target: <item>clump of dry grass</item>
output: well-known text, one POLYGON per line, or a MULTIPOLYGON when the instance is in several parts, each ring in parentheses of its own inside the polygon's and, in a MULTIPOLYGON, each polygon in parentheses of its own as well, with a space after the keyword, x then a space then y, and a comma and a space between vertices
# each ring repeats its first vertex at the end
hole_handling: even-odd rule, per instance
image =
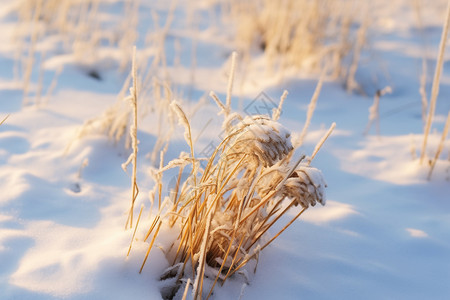
POLYGON ((354 78, 359 61, 360 53, 366 42, 368 27, 368 18, 358 19, 364 10, 365 6, 354 2, 335 0, 321 0, 317 1, 301 0, 285 0, 281 1, 259 0, 251 0, 249 1, 233 1, 229 6, 229 18, 234 26, 236 43, 243 55, 248 55, 256 49, 263 50, 268 63, 268 69, 281 71, 293 67, 310 71, 320 71, 324 65, 329 66, 330 73, 335 78, 345 78, 347 89, 352 90, 357 88, 357 84, 354 78), (355 30, 355 26, 360 28, 355 30))
POLYGON ((132 70, 126 79, 121 90, 118 94, 117 101, 109 107, 100 115, 87 120, 77 131, 75 136, 71 143, 66 147, 66 153, 75 141, 82 139, 87 136, 98 134, 105 135, 116 144, 123 144, 125 149, 130 149, 133 145, 133 140, 132 135, 126 134, 135 126, 131 124, 134 119, 138 117, 143 119, 149 115, 154 118, 158 119, 156 130, 157 139, 150 157, 152 162, 156 164, 158 154, 161 149, 167 148, 172 134, 174 130, 176 121, 172 111, 170 109, 170 104, 174 97, 170 84, 167 82, 163 82, 154 77, 153 84, 145 85, 141 80, 143 73, 137 65, 141 65, 135 56, 132 66, 132 70), (134 104, 132 95, 139 89, 139 99, 136 99, 136 106, 140 107, 139 116, 135 110, 134 105, 130 105, 130 99, 134 104), (131 83, 133 86, 130 92, 130 96, 126 95, 131 83))
MULTIPOLYGON (((162 291, 163 298, 172 299, 179 293, 183 293, 185 297, 190 289, 194 299, 210 298, 216 283, 224 284, 231 275, 238 274, 245 274, 245 267, 251 260, 257 260, 260 252, 269 245, 309 207, 318 203, 325 204, 324 190, 326 186, 321 171, 310 166, 304 155, 296 161, 292 161, 294 149, 290 140, 290 132, 277 122, 279 113, 274 112, 273 118, 263 115, 257 115, 244 117, 230 110, 229 94, 225 105, 213 92, 212 95, 225 117, 224 124, 226 135, 209 158, 204 169, 200 166, 201 157, 196 159, 193 146, 190 124, 180 105, 173 103, 172 108, 185 130, 185 138, 191 149, 190 154, 182 152, 178 158, 169 162, 158 171, 159 175, 171 168, 179 168, 177 183, 173 191, 161 201, 161 177, 157 177, 158 194, 153 193, 154 198, 159 198, 158 211, 146 233, 143 241, 151 240, 140 271, 142 271, 162 226, 176 228, 178 235, 169 248, 164 250, 167 258, 171 266, 160 277, 166 282, 166 286, 162 291), (266 233, 292 209, 296 209, 297 213, 285 226, 268 240, 266 233), (190 171, 188 178, 181 183, 181 174, 186 170, 190 171)), ((325 136, 312 157, 326 138, 325 136)), ((330 134, 335 124, 326 135, 330 134)), ((282 96, 283 102, 287 93, 282 96)), ((231 87, 227 90, 231 93, 231 87)))
POLYGON ((84 123, 77 131, 76 135, 66 148, 65 152, 68 152, 75 141, 80 140, 87 136, 95 134, 104 134, 116 143, 123 141, 125 149, 129 149, 131 146, 131 136, 125 134, 129 131, 130 123, 133 113, 133 107, 131 106, 123 98, 118 100, 115 104, 105 110, 100 116, 94 117, 84 122, 84 123))
MULTIPOLYGON (((92 69, 85 73, 96 79, 102 79, 98 72, 99 64, 105 56, 105 46, 111 46, 121 71, 130 65, 129 49, 137 42, 138 37, 137 28, 139 17, 140 1, 122 1, 124 6, 124 14, 117 18, 105 18, 108 6, 115 4, 97 0, 20 0, 14 10, 18 20, 13 42, 18 46, 15 56, 15 77, 23 80, 24 99, 23 104, 29 105, 34 91, 36 95, 36 104, 40 104, 43 87, 43 78, 45 74, 43 67, 46 55, 44 39, 50 38, 53 42, 57 41, 57 48, 49 50, 54 53, 55 49, 58 54, 62 51, 72 55, 75 62, 83 68, 92 69), (38 85, 36 89, 31 84, 37 72, 39 72, 38 85), (37 60, 39 53, 41 58, 37 60)), ((55 79, 48 88, 49 95, 56 84, 55 79)))

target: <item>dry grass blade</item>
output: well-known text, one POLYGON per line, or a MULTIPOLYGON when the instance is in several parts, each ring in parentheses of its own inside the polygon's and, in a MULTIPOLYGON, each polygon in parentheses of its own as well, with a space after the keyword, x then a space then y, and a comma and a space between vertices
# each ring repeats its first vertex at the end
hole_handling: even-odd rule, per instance
POLYGON ((137 184, 136 174, 137 170, 137 154, 138 150, 137 129, 137 120, 138 116, 137 103, 137 77, 136 54, 136 46, 133 48, 132 71, 133 86, 130 89, 131 96, 130 98, 133 109, 133 124, 130 128, 130 133, 132 144, 133 153, 130 156, 128 160, 125 164, 124 169, 125 169, 127 164, 131 161, 133 167, 131 180, 132 184, 131 199, 132 197, 131 205, 127 222, 125 228, 129 227, 132 228, 133 226, 133 219, 134 205, 138 195, 139 191, 137 184))
MULTIPOLYGON (((263 226, 265 223, 265 222, 262 224, 261 225, 257 231, 258 233, 258 235, 253 239, 252 243, 248 246, 246 250, 249 251, 254 244, 274 225, 288 210, 292 208, 296 201, 295 200, 290 204, 276 217, 272 220, 272 222, 263 228, 263 226)), ((269 219, 270 218, 266 218, 264 221, 269 219)))
POLYGON ((447 116, 446 122, 444 126, 444 128, 439 145, 435 155, 434 158, 431 163, 429 172, 427 177, 429 181, 431 178, 431 176, 436 163, 443 149, 445 140, 446 140, 450 126, 450 111, 447 116))
POLYGON ((178 117, 179 123, 184 126, 185 130, 184 138, 190 147, 191 153, 191 158, 194 159, 194 150, 191 129, 189 122, 184 112, 178 103, 174 101, 174 102, 171 103, 171 107, 178 117))
POLYGON ((245 259, 231 272, 229 276, 233 275, 235 273, 244 266, 251 260, 256 256, 260 253, 259 252, 266 248, 268 246, 280 235, 297 219, 301 216, 306 209, 307 208, 303 208, 295 217, 291 219, 291 221, 287 224, 274 236, 263 246, 255 251, 255 253, 245 259))
POLYGON ((448 3, 446 17, 442 32, 437 61, 434 77, 433 79, 431 95, 429 109, 426 123, 424 131, 424 138, 421 150, 420 163, 421 165, 424 160, 428 140, 428 136, 430 131, 435 111, 436 103, 439 92, 440 79, 442 71, 444 61, 444 57, 450 23, 450 0, 448 3))
POLYGON ((299 138, 294 144, 294 148, 300 147, 302 145, 311 121, 316 105, 323 83, 325 75, 325 71, 323 71, 321 76, 319 80, 313 95, 308 106, 308 108, 306 120, 303 128, 299 138))
MULTIPOLYGON (((233 236, 230 239, 230 241, 226 252, 223 258, 223 261, 219 268, 218 273, 212 285, 209 293, 207 297, 207 299, 209 299, 213 292, 213 290, 218 280, 228 258, 228 256, 232 247, 235 236, 236 230, 233 232, 233 236)), ((243 237, 241 240, 242 243, 243 239, 243 237)))
POLYGON ((336 126, 336 123, 333 122, 329 129, 316 146, 311 156, 308 160, 307 166, 308 164, 309 166, 311 162, 314 158, 328 137, 329 137, 336 126))
POLYGON ((227 115, 227 108, 218 97, 212 90, 209 95, 215 102, 221 110, 221 112, 227 115))
POLYGON ((140 269, 139 273, 142 273, 142 271, 147 260, 154 243, 159 232, 162 222, 160 222, 159 221, 158 226, 151 242, 149 245, 148 249, 145 256, 144 260, 140 269))
POLYGON ((231 65, 228 83, 227 90, 226 103, 227 115, 231 110, 231 98, 233 85, 235 72, 236 64, 237 53, 234 51, 231 56, 231 65))
POLYGON ((388 86, 381 90, 377 90, 375 94, 374 99, 373 105, 369 108, 369 121, 364 132, 365 135, 368 134, 371 127, 374 121, 376 121, 376 130, 378 137, 380 134, 380 128, 379 111, 379 107, 380 97, 386 94, 386 93, 390 93, 392 92, 391 88, 388 86))
POLYGON ((272 119, 277 122, 281 114, 282 107, 286 98, 288 94, 288 91, 285 90, 282 95, 280 99, 280 100, 279 104, 277 108, 273 110, 272 119))
POLYGON ((144 239, 145 242, 151 234, 153 230, 156 225, 156 223, 157 225, 159 220, 160 222, 160 218, 159 214, 156 218, 155 216, 154 222, 153 220, 152 224, 149 229, 144 239))
POLYGON ((9 114, 0 122, 0 126, 1 125, 8 119, 10 115, 9 114))
POLYGON ((182 300, 185 300, 187 297, 188 292, 191 281, 191 280, 189 277, 186 283, 185 289, 183 295, 182 300))
POLYGON ((198 269, 197 272, 197 276, 194 282, 194 289, 193 293, 194 295, 194 299, 199 299, 201 300, 201 295, 203 288, 204 274, 205 270, 206 256, 207 247, 210 230, 211 223, 212 219, 212 213, 211 210, 208 214, 206 223, 206 227, 204 231, 204 234, 202 242, 198 269))
POLYGON ((422 60, 422 74, 420 77, 420 85, 419 92, 421 96, 422 112, 422 119, 425 124, 427 117, 427 112, 428 102, 426 90, 427 80, 427 61, 425 55, 424 56, 422 60))
POLYGON ((135 236, 142 213, 144 206, 145 205, 141 205, 141 207, 136 224, 132 237, 129 248, 127 253, 127 257, 129 256, 132 246, 135 236))

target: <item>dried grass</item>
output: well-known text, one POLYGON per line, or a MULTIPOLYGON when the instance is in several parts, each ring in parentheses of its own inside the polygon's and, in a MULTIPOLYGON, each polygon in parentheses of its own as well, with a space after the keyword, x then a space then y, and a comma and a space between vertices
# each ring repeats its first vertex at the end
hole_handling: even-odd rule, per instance
POLYGON ((234 0, 229 6, 229 16, 226 20, 230 20, 232 25, 235 29, 235 39, 237 46, 246 58, 258 49, 263 51, 267 61, 267 70, 272 71, 283 71, 292 67, 309 71, 320 71, 324 65, 328 65, 330 73, 334 78, 341 78, 345 80, 348 89, 352 90, 358 87, 354 78, 359 61, 360 53, 366 41, 369 22, 367 16, 358 19, 366 5, 355 2, 335 0, 321 0, 317 1, 301 0, 284 0, 280 1, 262 0, 254 0, 242 1, 234 0), (360 27, 355 31, 354 27, 360 27))
POLYGON ((430 132, 435 110, 437 99, 439 93, 440 79, 442 71, 444 61, 444 57, 450 23, 450 2, 448 2, 446 17, 443 27, 437 60, 436 67, 433 80, 430 100, 427 118, 424 130, 424 138, 421 149, 420 164, 424 161, 428 139, 429 132, 430 132))
MULTIPOLYGON (((169 196, 165 197, 156 214, 144 240, 153 235, 141 267, 142 271, 162 226, 180 229, 177 238, 164 253, 171 265, 161 276, 169 285, 164 288, 163 298, 170 299, 182 292, 180 287, 184 286, 183 298, 185 298, 192 281, 192 295, 194 299, 209 298, 217 283, 224 284, 229 277, 235 274, 239 274, 249 261, 257 260, 260 251, 269 245, 309 207, 318 203, 325 204, 324 190, 326 185, 319 170, 309 166, 310 161, 303 162, 305 155, 295 162, 290 161, 295 148, 291 144, 289 131, 277 122, 282 107, 282 102, 272 118, 261 115, 243 117, 237 113, 229 111, 231 101, 228 97, 225 105, 213 92, 212 96, 225 116, 224 125, 226 136, 211 156, 206 158, 207 163, 203 170, 200 166, 200 158, 195 158, 189 121, 179 104, 173 103, 171 107, 185 131, 185 139, 191 149, 190 154, 182 152, 178 158, 167 163, 165 167, 161 166, 155 187, 159 186, 158 197, 155 189, 151 196, 161 198, 162 173, 168 169, 179 167, 179 173, 176 186, 169 196), (287 212, 294 209, 298 213, 270 239, 266 240, 267 232, 283 219, 287 212), (182 184, 181 175, 184 170, 191 170, 188 178, 182 184)), ((335 125, 334 123, 313 154, 312 159, 335 125)), ((287 95, 286 91, 281 98, 283 102, 287 95)))
POLYGON ((0 126, 1 125, 7 120, 10 115, 8 115, 0 122, 0 126))
POLYGON ((443 149, 446 138, 447 138, 448 132, 450 128, 450 111, 447 116, 447 117, 439 144, 435 155, 432 161, 431 160, 430 168, 427 179, 430 180, 436 163, 443 149))
POLYGON ((365 135, 369 133, 369 131, 375 121, 376 123, 376 130, 377 136, 380 136, 380 129, 379 110, 379 106, 380 98, 386 94, 388 93, 392 93, 392 90, 390 86, 388 86, 383 89, 379 90, 377 90, 374 96, 374 100, 373 104, 369 109, 369 119, 368 123, 364 132, 365 135))
POLYGON ((137 76, 136 53, 136 46, 133 50, 132 67, 132 73, 133 85, 130 89, 130 96, 126 99, 130 102, 133 112, 133 122, 130 128, 130 133, 132 149, 133 151, 130 155, 128 159, 121 167, 126 171, 127 165, 131 163, 133 168, 132 169, 131 183, 132 187, 131 192, 132 190, 131 198, 132 200, 128 218, 127 223, 125 227, 129 226, 131 229, 133 226, 133 220, 134 204, 139 192, 136 176, 137 166, 137 160, 138 144, 137 133, 138 105, 138 95, 137 76))

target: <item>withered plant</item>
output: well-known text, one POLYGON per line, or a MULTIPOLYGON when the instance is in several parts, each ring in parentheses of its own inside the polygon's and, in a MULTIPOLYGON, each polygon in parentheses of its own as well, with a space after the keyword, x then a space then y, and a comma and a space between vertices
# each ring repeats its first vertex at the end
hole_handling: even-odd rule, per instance
MULTIPOLYGON (((234 68, 232 68, 227 98, 225 105, 213 92, 211 95, 225 117, 223 124, 226 135, 210 157, 204 159, 195 157, 190 124, 181 107, 176 101, 170 105, 186 131, 184 137, 190 148, 190 153, 181 152, 180 157, 159 168, 154 196, 158 205, 158 213, 154 215, 143 241, 149 241, 148 249, 140 270, 142 272, 150 252, 154 246, 162 227, 176 229, 178 234, 169 247, 165 247, 164 252, 171 266, 160 276, 166 285, 162 292, 163 298, 168 299, 186 297, 191 289, 193 299, 210 298, 217 283, 224 284, 231 275, 246 273, 245 268, 250 261, 257 260, 260 252, 268 246, 308 208, 318 203, 325 205, 324 189, 326 185, 320 171, 310 166, 311 160, 336 124, 332 126, 308 160, 304 155, 293 161, 294 148, 290 139, 290 132, 277 121, 287 92, 283 94, 280 106, 274 110, 272 116, 262 115, 242 116, 238 113, 231 111, 230 101, 234 68), (179 168, 179 175, 174 189, 162 200, 162 172, 172 168, 179 168), (275 224, 284 220, 289 210, 296 210, 295 216, 280 230, 270 237, 268 232, 275 224), (189 177, 182 182, 182 173, 189 171, 189 177)), ((235 55, 233 55, 232 66, 235 65, 235 55)))
POLYGON ((292 67, 308 71, 319 71, 326 65, 332 77, 345 80, 346 89, 350 92, 359 88, 354 77, 359 64, 361 51, 366 44, 369 26, 369 21, 366 6, 362 3, 338 0, 319 0, 315 1, 303 0, 283 0, 279 1, 261 0, 250 0, 242 1, 236 0, 229 3, 225 20, 234 28, 233 35, 237 46, 245 56, 249 56, 258 49, 263 51, 267 64, 267 69, 271 71, 283 71, 292 67))

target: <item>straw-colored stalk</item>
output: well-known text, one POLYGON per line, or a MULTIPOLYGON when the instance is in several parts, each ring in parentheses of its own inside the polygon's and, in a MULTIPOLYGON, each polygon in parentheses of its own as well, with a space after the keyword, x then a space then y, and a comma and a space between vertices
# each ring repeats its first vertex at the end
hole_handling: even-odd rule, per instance
POLYGON ((182 300, 186 300, 188 293, 189 288, 191 281, 191 280, 189 277, 186 283, 185 289, 183 295, 182 300))
POLYGON ((137 77, 136 54, 136 47, 133 48, 132 71, 133 86, 130 89, 131 96, 128 99, 130 100, 133 111, 133 123, 130 128, 130 132, 132 148, 133 152, 132 153, 122 167, 125 169, 129 163, 132 163, 132 173, 131 182, 132 186, 131 193, 131 205, 127 222, 125 227, 133 228, 133 217, 134 205, 139 192, 137 184, 136 174, 137 170, 137 154, 138 150, 137 127, 138 112, 137 103, 138 96, 137 77))
POLYGON ((432 85, 432 89, 431 93, 430 102, 427 118, 424 130, 424 136, 423 143, 421 149, 420 164, 422 164, 424 160, 426 154, 426 150, 428 139, 428 137, 431 127, 435 111, 436 103, 439 92, 440 80, 441 75, 443 66, 445 49, 448 35, 448 31, 450 26, 450 0, 448 3, 446 17, 443 27, 437 60, 435 72, 432 85))
POLYGON ((440 142, 435 155, 432 161, 431 162, 430 169, 427 177, 429 181, 430 179, 436 163, 443 149, 445 141, 447 137, 450 126, 450 111, 447 116, 446 123, 445 123, 443 131, 440 142))
POLYGON ((286 98, 287 98, 288 93, 285 89, 280 99, 279 105, 275 110, 274 108, 272 115, 272 119, 277 122, 280 117, 282 109, 282 107, 286 98))
POLYGON ((415 14, 420 36, 423 44, 422 51, 422 73, 420 77, 420 83, 419 92, 421 97, 422 115, 422 119, 425 125, 427 117, 427 113, 428 101, 426 89, 427 81, 428 64, 427 59, 427 46, 428 42, 424 27, 423 16, 422 12, 423 10, 422 0, 414 0, 412 4, 415 14))
POLYGON ((32 30, 30 44, 27 49, 29 49, 24 72, 23 71, 24 76, 23 81, 24 79, 23 93, 24 97, 23 106, 28 104, 27 96, 28 96, 29 85, 33 68, 33 65, 35 61, 35 57, 36 43, 38 38, 39 26, 39 17, 41 13, 42 8, 43 0, 38 0, 34 9, 34 13, 32 23, 32 30))
POLYGON ((138 36, 137 29, 138 24, 139 20, 139 15, 140 1, 138 0, 136 1, 129 1, 125 7, 125 17, 123 18, 121 32, 123 32, 122 36, 118 43, 119 48, 121 49, 123 54, 120 66, 121 71, 125 69, 129 62, 128 50, 130 46, 135 44, 138 36))
POLYGON ((353 57, 351 65, 350 65, 346 83, 347 92, 351 93, 355 90, 360 89, 360 88, 355 78, 356 72, 357 71, 363 46, 365 45, 367 33, 368 24, 368 20, 367 16, 359 29, 358 29, 355 47, 353 51, 353 57))
POLYGON ((63 69, 63 65, 62 65, 56 69, 52 80, 46 92, 46 94, 44 98, 44 104, 47 104, 49 101, 57 85, 58 79, 63 69))
POLYGON ((231 65, 230 72, 227 89, 226 104, 227 112, 227 116, 231 110, 231 100, 233 85, 235 73, 236 64, 237 52, 233 51, 231 57, 231 65))
POLYGON ((427 117, 427 112, 428 102, 426 90, 427 76, 427 62, 425 56, 424 56, 422 60, 422 73, 420 77, 420 85, 419 92, 421 96, 422 112, 422 119, 424 123, 425 124, 427 117))
POLYGON ((1 125, 7 120, 10 115, 8 115, 0 122, 0 126, 1 125))
POLYGON ((322 138, 317 144, 310 158, 308 161, 307 165, 310 165, 311 162, 314 158, 324 143, 328 138, 331 134, 336 126, 336 124, 334 121, 326 133, 322 138))
POLYGON ((323 71, 321 76, 318 82, 311 100, 308 106, 307 114, 305 123, 298 139, 295 141, 294 146, 295 148, 300 147, 303 143, 305 138, 313 115, 316 107, 317 101, 319 97, 320 93, 323 83, 325 75, 325 71, 323 71))
POLYGON ((369 131, 374 122, 376 122, 376 132, 379 137, 380 135, 380 131, 379 110, 379 106, 380 98, 384 95, 392 92, 392 89, 388 86, 381 90, 377 90, 374 96, 374 100, 373 104, 369 109, 369 119, 368 123, 364 132, 365 135, 369 133, 369 131))
POLYGON ((44 70, 43 64, 45 61, 45 52, 41 54, 40 61, 39 75, 38 84, 36 95, 36 105, 38 106, 42 104, 41 101, 42 94, 43 88, 43 84, 45 73, 45 68, 44 70))

